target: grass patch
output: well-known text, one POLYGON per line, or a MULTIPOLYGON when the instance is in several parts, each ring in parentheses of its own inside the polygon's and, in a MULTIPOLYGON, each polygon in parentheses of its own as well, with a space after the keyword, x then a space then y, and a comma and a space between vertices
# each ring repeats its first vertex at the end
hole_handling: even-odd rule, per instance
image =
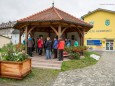
POLYGON ((84 51, 84 54, 85 58, 78 60, 76 60, 64 61, 62 64, 61 70, 64 71, 75 69, 80 68, 86 67, 92 65, 96 64, 97 62, 98 61, 90 57, 91 54, 94 54, 99 55, 97 53, 93 52, 86 51, 85 53, 84 51))
POLYGON ((5 82, 7 85, 8 86, 9 85, 10 86, 51 86, 55 80, 60 71, 58 70, 43 69, 36 68, 32 68, 32 72, 22 80, 9 79, 5 78, 0 78, 0 84, 4 84, 2 85, 5 86, 5 82))

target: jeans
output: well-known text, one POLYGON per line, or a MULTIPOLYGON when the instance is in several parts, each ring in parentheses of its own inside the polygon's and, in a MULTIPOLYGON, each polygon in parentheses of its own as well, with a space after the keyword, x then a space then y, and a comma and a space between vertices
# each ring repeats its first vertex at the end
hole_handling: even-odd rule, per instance
POLYGON ((51 59, 51 50, 47 50, 46 48, 46 59, 51 59))

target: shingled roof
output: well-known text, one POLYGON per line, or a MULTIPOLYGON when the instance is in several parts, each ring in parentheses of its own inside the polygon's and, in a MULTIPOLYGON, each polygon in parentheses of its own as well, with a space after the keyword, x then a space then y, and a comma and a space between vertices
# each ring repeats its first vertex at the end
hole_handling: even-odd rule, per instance
POLYGON ((90 11, 86 14, 81 17, 83 19, 89 15, 94 13, 98 11, 103 11, 113 13, 115 13, 115 11, 105 9, 99 8, 93 11, 90 11))
POLYGON ((51 7, 47 9, 37 13, 25 18, 19 20, 16 22, 31 22, 35 21, 39 22, 50 21, 61 21, 73 23, 85 26, 90 27, 91 27, 93 26, 89 24, 71 15, 63 11, 58 9, 59 8, 53 7, 51 7))

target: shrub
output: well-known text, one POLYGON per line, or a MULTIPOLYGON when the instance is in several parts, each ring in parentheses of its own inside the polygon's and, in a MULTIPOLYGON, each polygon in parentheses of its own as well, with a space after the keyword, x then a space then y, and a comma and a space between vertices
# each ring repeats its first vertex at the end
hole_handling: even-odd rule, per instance
POLYGON ((14 45, 18 51, 26 50, 25 49, 25 45, 23 44, 17 44, 15 45, 14 45))
MULTIPOLYGON (((16 48, 16 46, 12 44, 8 44, 6 45, 1 48, 1 52, 0 53, 1 53, 0 60, 5 61, 23 61, 28 58, 28 55, 27 54, 23 52, 19 52, 16 48)), ((20 51, 20 48, 19 49, 20 51)))
POLYGON ((70 53, 70 59, 78 59, 76 60, 80 59, 80 55, 77 51, 76 53, 70 53))
POLYGON ((78 46, 76 47, 72 46, 70 47, 65 47, 65 49, 64 50, 70 53, 73 52, 80 52, 88 49, 87 48, 86 46, 78 46))

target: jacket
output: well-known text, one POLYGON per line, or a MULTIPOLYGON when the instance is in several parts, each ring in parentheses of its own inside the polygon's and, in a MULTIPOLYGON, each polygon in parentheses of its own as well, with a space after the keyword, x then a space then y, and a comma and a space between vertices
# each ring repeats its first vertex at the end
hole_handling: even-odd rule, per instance
POLYGON ((47 40, 45 44, 46 51, 47 50, 51 50, 52 48, 52 41, 51 40, 47 40))
POLYGON ((33 47, 33 42, 32 38, 29 38, 28 41, 28 47, 33 47))
POLYGON ((43 48, 43 41, 44 40, 40 39, 38 41, 38 48, 43 48))
POLYGON ((78 46, 78 42, 76 40, 74 43, 74 47, 77 47, 78 46))
POLYGON ((62 49, 63 50, 65 45, 65 41, 59 41, 58 45, 58 49, 61 50, 62 49))
POLYGON ((57 49, 58 45, 58 40, 54 40, 53 47, 53 49, 57 49))

